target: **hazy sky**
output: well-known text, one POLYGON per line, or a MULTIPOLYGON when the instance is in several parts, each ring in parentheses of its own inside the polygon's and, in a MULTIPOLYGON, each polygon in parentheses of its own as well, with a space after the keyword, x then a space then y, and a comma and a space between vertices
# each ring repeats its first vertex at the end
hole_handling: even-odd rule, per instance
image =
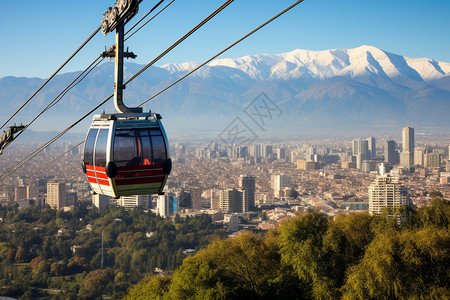
MULTIPOLYGON (((295 49, 322 50, 338 48, 353 48, 362 45, 371 45, 390 52, 410 57, 426 57, 450 63, 450 0, 383 0, 373 1, 351 0, 305 0, 304 2, 258 33, 225 54, 221 57, 238 57, 251 54, 276 53, 288 52, 295 49)), ((47 0, 16 0, 2 2, 0 13, 0 29, 2 40, 0 44, 0 78, 5 76, 48 77, 99 25, 103 14, 115 1, 101 0, 51 1, 47 0)), ((237 0, 156 65, 170 62, 203 61, 227 46, 232 42, 292 3, 293 0, 237 0)), ((126 43, 137 56, 136 63, 147 63, 224 2, 216 0, 176 0, 168 9, 126 43)), ((91 62, 108 46, 113 43, 113 33, 105 37, 100 32, 95 38, 62 72, 84 69, 91 62)), ((140 7, 140 11, 131 24, 145 14, 157 1, 144 0, 140 7)), ((166 0, 163 5, 171 1, 166 0)))

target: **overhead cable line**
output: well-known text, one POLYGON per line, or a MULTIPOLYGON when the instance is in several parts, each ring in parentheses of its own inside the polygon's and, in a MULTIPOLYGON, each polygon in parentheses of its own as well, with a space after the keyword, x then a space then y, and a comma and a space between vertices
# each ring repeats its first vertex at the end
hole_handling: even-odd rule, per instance
POLYGON ((125 85, 129 83, 155 63, 158 61, 182 42, 200 28, 204 25, 215 16, 234 1, 235 0, 228 0, 218 8, 211 14, 206 18, 203 20, 193 28, 176 42, 173 44, 152 61, 149 63, 129 79, 125 84, 125 85))
POLYGON ((186 74, 168 86, 152 96, 137 106, 139 107, 161 94, 187 77, 219 56, 233 47, 241 42, 273 21, 282 15, 302 2, 304 0, 299 0, 294 3, 290 6, 279 13, 256 28, 251 31, 221 51, 186 74))
MULTIPOLYGON (((111 94, 105 99, 83 116, 71 125, 37 149, 30 154, 15 166, 4 172, 0 178, 0 182, 2 181, 12 174, 18 169, 45 149, 78 124, 88 116, 103 105, 115 95, 111 94)), ((178 40, 163 52, 156 58, 151 62, 144 67, 128 80, 125 84, 127 84, 133 80, 147 69, 172 50, 188 37, 204 25, 221 11, 235 0, 228 0, 207 17, 198 24, 186 34, 178 40)))
MULTIPOLYGON (((46 111, 52 107, 62 99, 67 93, 69 91, 78 84, 96 67, 103 61, 103 59, 97 62, 102 56, 99 56, 77 77, 60 93, 57 97, 52 100, 49 105, 46 106, 33 120, 27 124, 23 130, 17 134, 16 139, 25 130, 38 118, 46 111), (78 82, 74 83, 77 80, 91 67, 95 63, 96 63, 94 67, 87 72, 78 82)), ((129 36, 126 39, 126 40, 130 38, 141 29, 145 26, 175 1, 176 0, 172 0, 172 1, 159 11, 151 18, 145 23, 137 29, 129 36)), ((128 30, 125 34, 127 34, 134 28, 142 21, 162 3, 165 1, 161 0, 146 14, 128 30)), ((143 1, 141 0, 139 3, 143 1)))
MULTIPOLYGON (((141 29, 145 26, 163 11, 175 1, 176 0, 173 0, 169 3, 159 11, 151 18, 137 29, 127 37, 124 41, 128 40, 130 38, 141 29)), ((128 34, 142 21, 155 9, 165 0, 161 0, 158 4, 154 6, 151 10, 132 26, 125 34, 126 35, 128 34)))
POLYGON ((56 104, 73 88, 77 85, 93 70, 103 61, 100 56, 95 60, 67 86, 64 90, 49 103, 37 116, 28 123, 22 131, 17 134, 16 139, 21 134, 45 112, 55 105, 56 104))
POLYGON ((13 114, 9 119, 5 121, 3 125, 1 125, 0 129, 4 127, 16 114, 32 100, 39 91, 40 91, 50 82, 68 62, 96 35, 100 30, 102 28, 99 26, 75 51, 70 56, 49 78, 27 99, 13 114))

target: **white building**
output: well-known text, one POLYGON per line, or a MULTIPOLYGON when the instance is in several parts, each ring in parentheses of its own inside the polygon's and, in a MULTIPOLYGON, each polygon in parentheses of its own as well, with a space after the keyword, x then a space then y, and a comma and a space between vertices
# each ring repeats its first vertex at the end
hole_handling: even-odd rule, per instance
POLYGON ((127 209, 132 209, 138 207, 142 207, 145 201, 145 197, 147 197, 148 200, 148 195, 133 195, 129 196, 121 196, 118 200, 117 202, 118 206, 121 206, 127 209))
POLYGON ((414 164, 414 144, 415 146, 414 137, 414 129, 409 127, 404 127, 402 130, 402 151, 400 155, 400 165, 405 166, 403 167, 409 168, 413 166, 414 164))
POLYGON ((274 197, 279 198, 281 198, 283 189, 289 186, 290 182, 290 181, 289 177, 283 174, 275 174, 277 175, 272 175, 272 187, 274 191, 274 197))
POLYGON ((410 206, 410 200, 406 188, 401 185, 398 177, 392 177, 389 175, 379 175, 373 183, 369 187, 369 214, 380 214, 384 208, 389 207, 410 206))
POLYGON ((53 182, 49 182, 48 184, 47 182, 47 197, 46 204, 47 204, 52 208, 57 210, 62 209, 65 205, 65 198, 66 188, 64 183, 53 182))

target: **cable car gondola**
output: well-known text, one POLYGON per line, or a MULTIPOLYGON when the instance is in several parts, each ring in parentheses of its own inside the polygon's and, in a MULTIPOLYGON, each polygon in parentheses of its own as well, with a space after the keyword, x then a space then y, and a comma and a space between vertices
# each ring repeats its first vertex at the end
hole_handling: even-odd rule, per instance
POLYGON ((122 114, 107 114, 95 115, 86 137, 83 162, 83 168, 92 189, 95 193, 116 197, 128 195, 149 194, 161 194, 168 176, 171 170, 171 160, 169 156, 169 148, 167 138, 159 114, 143 113, 136 113, 122 114))
MULTIPOLYGON (((134 5, 126 5, 120 0, 115 3, 115 8, 122 13, 121 17, 117 19, 111 28, 107 27, 104 32, 105 36, 112 29, 116 28, 116 45, 103 53, 102 57, 115 58, 114 95, 114 105, 119 113, 113 114, 105 114, 95 115, 86 137, 84 148, 84 155, 82 165, 90 186, 95 193, 107 195, 117 198, 121 196, 145 194, 163 194, 164 185, 171 170, 172 164, 169 154, 168 141, 159 114, 143 113, 141 107, 127 107, 123 102, 123 61, 124 57, 131 58, 137 57, 131 52, 124 52, 124 17, 131 18, 137 12, 138 2, 133 0, 134 5)), ((110 9, 106 14, 110 14, 110 9)))

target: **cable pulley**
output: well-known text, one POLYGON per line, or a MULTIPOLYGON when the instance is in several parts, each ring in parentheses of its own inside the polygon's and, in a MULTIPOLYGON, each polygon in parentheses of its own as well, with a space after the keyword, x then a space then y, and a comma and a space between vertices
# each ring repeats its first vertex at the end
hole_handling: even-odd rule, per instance
POLYGON ((101 27, 102 33, 106 36, 110 32, 114 30, 119 24, 125 21, 125 19, 130 20, 133 16, 137 14, 139 1, 137 0, 117 0, 114 7, 109 7, 107 11, 104 14, 101 23, 101 27))

